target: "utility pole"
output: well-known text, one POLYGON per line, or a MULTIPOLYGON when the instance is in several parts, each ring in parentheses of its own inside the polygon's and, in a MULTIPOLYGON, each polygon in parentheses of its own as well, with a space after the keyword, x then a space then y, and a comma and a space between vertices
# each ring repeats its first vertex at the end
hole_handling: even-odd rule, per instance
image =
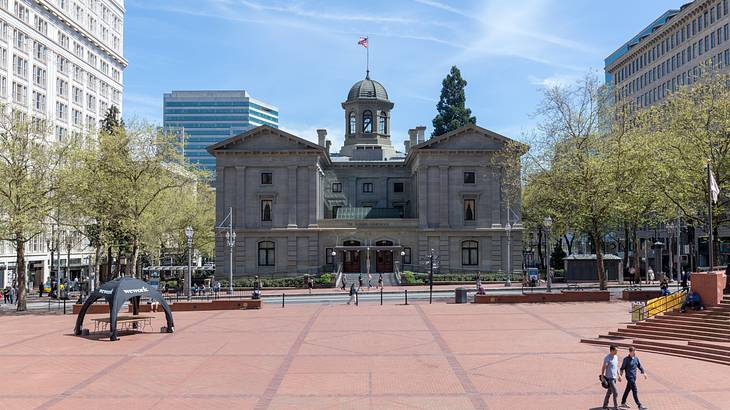
POLYGON ((432 248, 429 257, 430 268, 429 279, 429 304, 433 303, 432 302, 433 282, 434 257, 434 251, 432 248))

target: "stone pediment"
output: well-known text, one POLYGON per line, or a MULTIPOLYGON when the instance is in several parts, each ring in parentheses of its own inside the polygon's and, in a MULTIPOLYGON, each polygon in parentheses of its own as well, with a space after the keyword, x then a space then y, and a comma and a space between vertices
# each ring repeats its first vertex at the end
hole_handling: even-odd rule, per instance
POLYGON ((485 129, 474 124, 470 124, 442 135, 434 137, 412 147, 411 151, 422 150, 501 150, 511 139, 492 131, 485 129))
POLYGON ((215 144, 208 147, 207 150, 212 156, 222 152, 280 152, 301 151, 320 152, 325 155, 325 149, 316 144, 276 128, 265 125, 263 125, 215 144))

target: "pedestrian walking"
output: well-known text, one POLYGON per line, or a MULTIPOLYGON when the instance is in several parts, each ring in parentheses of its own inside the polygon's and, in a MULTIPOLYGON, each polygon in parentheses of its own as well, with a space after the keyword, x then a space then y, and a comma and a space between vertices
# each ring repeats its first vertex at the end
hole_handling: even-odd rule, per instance
POLYGON ((637 269, 633 266, 632 265, 629 269, 629 275, 632 286, 634 284, 640 284, 640 279, 637 274, 637 269))
POLYGON ((10 290, 9 286, 8 286, 4 288, 2 292, 3 292, 3 303, 9 303, 10 297, 10 290))
POLYGON ((314 287, 314 282, 313 278, 310 277, 307 284, 309 293, 310 294, 312 293, 313 285, 314 287))
POLYGON ((607 390, 603 402, 603 409, 608 409, 609 397, 613 397, 614 410, 618 408, 617 398, 618 394, 616 386, 616 381, 620 382, 621 378, 619 374, 619 369, 617 351, 617 346, 611 345, 609 350, 609 354, 604 357, 599 378, 601 379, 602 383, 607 390))
POLYGON ((346 274, 342 274, 341 283, 341 290, 344 291, 345 291, 347 286, 346 279, 346 274))
POLYGON ((638 392, 636 384, 636 370, 638 369, 644 377, 645 381, 647 379, 647 375, 642 366, 636 354, 634 346, 629 347, 629 355, 624 358, 620 370, 620 375, 625 375, 627 384, 622 397, 621 403, 621 407, 628 408, 627 401, 629 392, 632 392, 633 398, 636 404, 640 410, 646 409, 641 403, 638 396, 638 392))
POLYGON ((383 289, 383 275, 384 274, 380 273, 378 279, 378 287, 381 289, 383 289))
POLYGON ((362 274, 359 274, 358 279, 358 288, 361 288, 363 285, 363 281, 362 274))
POLYGON ((476 289, 478 290, 481 286, 481 274, 482 273, 478 272, 475 278, 476 284, 476 289))
POLYGON ((372 274, 368 274, 368 291, 370 291, 372 286, 372 274))
POLYGON ((666 275, 664 275, 661 280, 660 284, 660 288, 662 296, 665 296, 670 294, 669 289, 669 284, 666 275))
POLYGON ((41 281, 39 284, 39 297, 42 297, 44 292, 44 283, 41 281))
POLYGON ((655 274, 652 268, 650 266, 649 269, 647 273, 647 278, 650 284, 654 284, 653 283, 655 279, 655 274))
POLYGON ((355 283, 352 283, 349 291, 350 298, 347 303, 347 305, 350 305, 351 304, 353 300, 355 300, 358 289, 355 288, 355 283))

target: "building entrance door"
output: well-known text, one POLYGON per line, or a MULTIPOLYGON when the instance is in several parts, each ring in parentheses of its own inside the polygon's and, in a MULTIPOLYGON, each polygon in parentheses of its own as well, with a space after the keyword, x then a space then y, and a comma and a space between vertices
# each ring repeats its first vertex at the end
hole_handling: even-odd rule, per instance
MULTIPOLYGON (((356 273, 361 272, 360 254, 360 250, 344 250, 343 272, 348 273, 356 273)), ((345 246, 359 246, 361 242, 357 241, 346 241, 342 244, 345 246)))
MULTIPOLYGON (((380 250, 376 252, 376 272, 381 273, 388 273, 393 272, 393 252, 390 250, 380 250)), ((377 241, 375 246, 391 246, 393 245, 392 241, 377 241)))

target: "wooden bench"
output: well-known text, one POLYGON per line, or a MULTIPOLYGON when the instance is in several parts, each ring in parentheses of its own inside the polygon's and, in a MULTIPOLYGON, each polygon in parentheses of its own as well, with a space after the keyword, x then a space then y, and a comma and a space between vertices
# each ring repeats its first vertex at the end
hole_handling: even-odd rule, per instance
MULTIPOLYGON (((140 330, 139 326, 141 323, 143 331, 148 325, 151 329, 153 316, 119 316, 117 319, 117 323, 118 331, 125 330, 140 330)), ((90 319, 95 323, 94 333, 101 331, 107 331, 111 320, 107 317, 99 318, 90 319)))

